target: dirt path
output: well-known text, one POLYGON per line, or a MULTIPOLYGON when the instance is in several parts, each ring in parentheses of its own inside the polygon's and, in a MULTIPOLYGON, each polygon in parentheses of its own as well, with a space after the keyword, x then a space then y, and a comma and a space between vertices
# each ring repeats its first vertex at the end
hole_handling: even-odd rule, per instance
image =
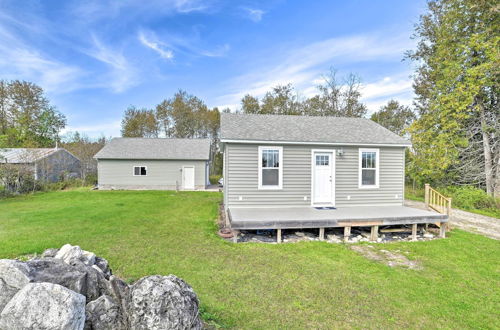
MULTIPOLYGON (((464 211, 457 209, 452 209, 450 224, 452 228, 457 228, 471 232, 480 234, 500 241, 500 219, 481 215, 464 211)), ((405 200, 405 205, 411 207, 422 209, 426 209, 424 202, 405 200)))

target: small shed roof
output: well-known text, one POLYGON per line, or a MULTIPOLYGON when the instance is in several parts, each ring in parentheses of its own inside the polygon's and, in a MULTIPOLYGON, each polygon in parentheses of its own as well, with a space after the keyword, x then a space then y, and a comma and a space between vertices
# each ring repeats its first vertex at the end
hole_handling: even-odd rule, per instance
POLYGON ((210 156, 210 139, 181 139, 159 138, 114 138, 93 157, 97 159, 152 159, 165 160, 169 159, 186 160, 209 160, 210 156))
POLYGON ((8 148, 4 149, 0 149, 0 162, 8 163, 25 164, 32 163, 42 159, 52 154, 65 149, 57 148, 8 148))
POLYGON ((253 114, 239 114, 221 113, 221 142, 235 141, 268 141, 298 143, 333 143, 337 144, 392 145, 411 146, 409 141, 397 135, 380 125, 366 118, 328 117, 320 116, 261 115, 253 114))

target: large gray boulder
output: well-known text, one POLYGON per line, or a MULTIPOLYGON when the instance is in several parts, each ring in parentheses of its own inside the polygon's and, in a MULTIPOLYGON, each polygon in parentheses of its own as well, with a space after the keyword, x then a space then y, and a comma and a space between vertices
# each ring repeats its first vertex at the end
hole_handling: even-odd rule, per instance
POLYGON ((86 311, 85 330, 106 330, 110 329, 119 330, 124 330, 128 329, 126 316, 120 305, 115 302, 112 298, 106 295, 104 295, 86 305, 86 311))
POLYGON ((156 330, 165 329, 202 329, 202 324, 198 311, 198 300, 196 295, 190 286, 181 279, 173 275, 165 276, 154 275, 142 278, 131 287, 130 292, 130 301, 128 310, 130 326, 133 329, 152 329, 156 330))
POLYGON ((29 269, 26 264, 20 261, 16 260, 0 259, 0 313, 4 307, 18 291, 31 281, 29 275, 29 269))
POLYGON ((191 287, 182 280, 172 275, 166 276, 151 276, 142 278, 132 286, 113 275, 107 261, 79 247, 67 244, 60 249, 48 249, 42 255, 26 262, 15 260, 0 260, 0 329, 80 329, 84 328, 89 330, 110 329, 124 330, 133 329, 201 329, 202 323, 198 314, 198 299, 191 287))
POLYGON ((34 259, 27 262, 30 278, 32 282, 47 282, 61 285, 69 289, 86 296, 87 300, 91 301, 96 299, 102 295, 108 293, 108 284, 103 274, 95 269, 86 265, 77 259, 71 260, 69 264, 60 259, 50 258, 44 258, 42 259, 34 259))
POLYGON ((83 250, 78 246, 73 246, 69 244, 65 244, 65 245, 61 247, 53 258, 60 259, 69 264, 73 260, 78 260, 82 262, 86 265, 91 266, 95 264, 96 255, 94 253, 83 250))
POLYGON ((78 330, 83 329, 85 320, 85 297, 60 285, 49 283, 29 283, 19 290, 4 308, 0 315, 0 329, 5 330, 17 329, 36 330, 78 330))

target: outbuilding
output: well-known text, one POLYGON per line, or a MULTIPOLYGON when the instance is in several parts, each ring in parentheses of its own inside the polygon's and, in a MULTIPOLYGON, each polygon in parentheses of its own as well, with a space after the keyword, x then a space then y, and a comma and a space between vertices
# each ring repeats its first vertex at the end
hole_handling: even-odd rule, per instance
POLYGON ((71 178, 81 178, 81 161, 74 155, 65 149, 57 148, 12 148, 0 149, 0 166, 14 166, 20 170, 24 170, 32 174, 34 179, 39 181, 54 182, 71 178))
POLYGON ((98 188, 104 190, 120 189, 133 190, 196 190, 205 189, 209 182, 210 139, 181 139, 159 138, 114 138, 94 156, 98 163, 98 188))

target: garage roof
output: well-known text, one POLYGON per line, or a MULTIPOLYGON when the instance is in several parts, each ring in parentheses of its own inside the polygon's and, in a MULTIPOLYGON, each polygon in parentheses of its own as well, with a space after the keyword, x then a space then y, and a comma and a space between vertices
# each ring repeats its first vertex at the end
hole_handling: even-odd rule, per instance
POLYGON ((209 160, 210 156, 210 139, 182 139, 160 138, 114 138, 93 157, 97 159, 151 159, 166 160, 170 159, 185 160, 209 160))

